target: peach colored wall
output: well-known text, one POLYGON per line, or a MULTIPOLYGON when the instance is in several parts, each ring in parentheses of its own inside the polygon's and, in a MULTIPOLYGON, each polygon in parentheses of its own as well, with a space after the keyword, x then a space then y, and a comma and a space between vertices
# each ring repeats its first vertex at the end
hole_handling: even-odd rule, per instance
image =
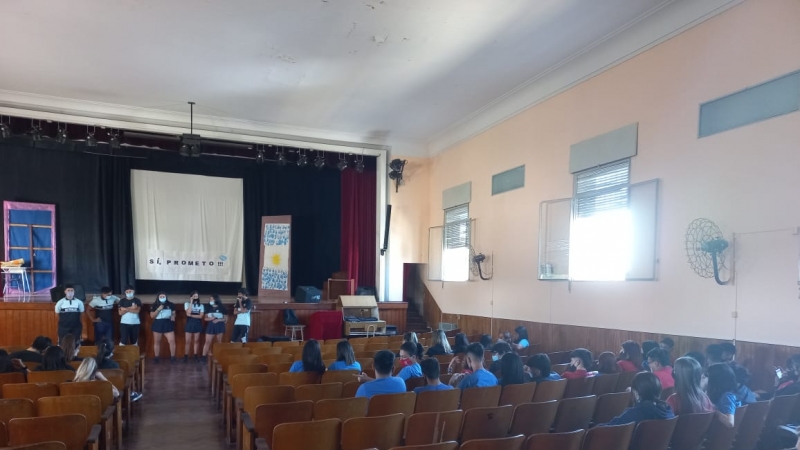
POLYGON ((389 187, 389 203, 392 207, 388 256, 388 288, 390 301, 402 301, 403 287, 403 263, 427 263, 428 223, 428 202, 430 171, 430 160, 425 158, 413 158, 393 155, 392 158, 399 158, 408 160, 404 170, 404 180, 396 193, 394 182, 390 180, 389 187))
POLYGON ((441 191, 472 180, 471 216, 477 219, 475 249, 493 256, 494 280, 462 283, 427 283, 443 312, 566 324, 722 338, 735 338, 796 345, 796 318, 800 316, 797 288, 798 237, 790 230, 800 225, 800 113, 794 113, 698 140, 698 104, 800 69, 800 2, 793 0, 750 0, 642 54, 504 122, 432 159, 430 170, 428 225, 441 225, 441 191), (568 173, 569 145, 638 121, 639 125, 639 151, 632 161, 632 183, 657 178, 661 180, 657 252, 660 257, 657 282, 595 282, 571 283, 537 281, 539 202, 572 196, 572 176, 568 173), (683 250, 686 226, 697 217, 706 217, 716 222, 730 239, 737 232, 737 243, 737 283, 723 287, 692 273, 683 250), (525 188, 491 197, 491 175, 525 163, 525 188), (739 320, 732 319, 732 311, 739 311, 739 320))

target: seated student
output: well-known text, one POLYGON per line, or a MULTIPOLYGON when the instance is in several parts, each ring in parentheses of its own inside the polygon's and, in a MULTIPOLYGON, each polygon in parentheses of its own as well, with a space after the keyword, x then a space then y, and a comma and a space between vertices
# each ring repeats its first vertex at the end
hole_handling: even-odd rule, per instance
POLYGON ((646 371, 649 370, 648 362, 647 360, 647 356, 651 350, 656 349, 654 348, 659 348, 659 344, 655 341, 651 340, 643 341, 641 346, 643 358, 642 369, 646 371))
POLYGON ((440 374, 440 365, 436 359, 425 359, 420 365, 424 377, 426 382, 425 386, 415 388, 414 392, 418 394, 425 391, 448 390, 454 389, 452 386, 442 383, 439 378, 440 374))
POLYGON ((672 374, 672 367, 670 366, 669 353, 665 350, 661 348, 656 348, 647 353, 648 364, 649 370, 658 377, 661 383, 662 388, 665 389, 673 388, 675 384, 672 374))
POLYGON ((675 392, 666 400, 676 415, 709 412, 713 411, 713 405, 701 387, 701 378, 703 370, 700 364, 696 359, 687 356, 683 356, 675 361, 673 370, 675 385, 675 392))
POLYGON ((352 346, 348 341, 342 340, 337 343, 336 352, 336 361, 329 365, 328 370, 355 370, 362 371, 360 363, 356 360, 352 346))
POLYGON ((492 357, 492 362, 488 370, 497 377, 499 375, 500 367, 500 361, 503 356, 508 353, 512 353, 512 348, 508 343, 504 342, 498 342, 491 347, 492 357))
POLYGON ((406 386, 404 380, 397 377, 392 376, 395 356, 391 351, 385 350, 381 350, 376 353, 373 360, 373 367, 377 378, 373 379, 365 374, 354 375, 364 384, 360 385, 356 393, 356 397, 365 397, 370 398, 374 395, 381 394, 390 394, 406 392, 406 386))
POLYGON ((633 393, 635 405, 625 410, 621 415, 616 417, 604 425, 621 425, 649 420, 671 419, 675 416, 672 410, 668 404, 660 399, 662 389, 659 379, 655 374, 647 372, 640 372, 633 378, 631 389, 633 393))
POLYGON ((525 374, 522 362, 520 357, 513 353, 506 353, 500 361, 500 376, 498 379, 498 384, 502 386, 525 383, 525 374))
POLYGON ((511 343, 512 347, 515 351, 519 351, 530 346, 529 341, 527 329, 522 325, 516 327, 514 331, 518 337, 511 343))
POLYGON ((466 358, 466 362, 472 371, 472 373, 463 377, 460 381, 458 387, 462 389, 477 387, 488 387, 497 385, 497 378, 492 373, 485 369, 483 364, 484 352, 484 348, 479 344, 471 344, 467 349, 466 358))
POLYGON ((736 348, 734 344, 730 342, 723 342, 719 344, 722 351, 721 358, 722 362, 729 363, 735 360, 736 348))
POLYGON ((452 350, 450 346, 446 335, 443 330, 438 330, 433 332, 432 340, 431 345, 425 354, 426 356, 431 357, 438 355, 445 355, 452 354, 452 350))
POLYGON ((622 371, 621 367, 618 364, 615 356, 612 352, 606 351, 608 352, 602 352, 598 357, 598 361, 595 370, 600 374, 611 374, 618 373, 622 371))
POLYGON ((675 344, 673 339, 669 337, 663 337, 659 343, 660 348, 664 349, 665 350, 669 353, 671 353, 673 349, 675 344))
MULTIPOLYGON (((97 343, 97 354, 94 359, 98 370, 109 369, 119 369, 120 367, 118 363, 111 358, 113 354, 113 342, 109 340, 104 339, 97 343)), ((130 392, 131 401, 137 401, 144 397, 142 393, 135 391, 130 392)))
POLYGON ((6 373, 21 372, 17 367, 16 368, 12 359, 6 350, 0 349, 0 374, 6 373))
POLYGON ((591 351, 583 348, 574 349, 570 356, 571 360, 570 364, 562 375, 563 378, 570 379, 584 378, 596 375, 596 372, 589 372, 588 368, 592 366, 593 362, 593 357, 591 351))
POLYGON ((42 363, 42 355, 46 349, 52 345, 52 342, 50 338, 45 336, 37 336, 29 348, 25 350, 14 352, 9 355, 11 359, 18 359, 23 362, 31 362, 42 363))
POLYGON ((617 363, 623 372, 638 372, 642 371, 643 360, 641 348, 638 343, 630 340, 623 342, 617 363))
POLYGON ((469 343, 467 336, 463 333, 458 333, 455 337, 455 341, 452 347, 452 353, 455 354, 465 353, 469 343))
POLYGON ((707 363, 706 367, 710 367, 711 365, 723 362, 723 347, 719 344, 711 344, 706 347, 705 355, 707 363))
POLYGON ((63 351, 64 351, 65 357, 68 362, 75 361, 82 361, 82 358, 77 357, 80 347, 80 345, 72 334, 66 334, 61 340, 59 344, 63 351))
POLYGON ((489 349, 492 347, 493 343, 491 336, 487 334, 483 334, 480 338, 479 342, 485 349, 489 349))
POLYGON ((45 371, 68 370, 72 371, 76 370, 71 365, 67 363, 63 350, 58 346, 50 346, 44 353, 41 364, 33 370, 36 371, 45 371))
POLYGON ((311 339, 304 344, 301 360, 293 363, 288 372, 316 372, 320 374, 324 373, 326 369, 322 360, 321 349, 318 341, 311 339))
POLYGON ((551 362, 547 354, 539 353, 528 358, 524 368, 529 382, 533 382, 540 383, 548 381, 556 381, 562 379, 558 373, 552 371, 552 367, 551 362))
POLYGON ((688 352, 683 356, 686 357, 691 358, 697 361, 699 364, 702 370, 704 371, 707 366, 707 362, 704 354, 700 352, 692 351, 694 352, 688 352))
MULTIPOLYGON (((104 375, 99 370, 95 358, 89 357, 84 359, 79 367, 76 371, 73 381, 78 382, 93 381, 97 380, 104 381, 108 381, 104 375)), ((112 391, 115 398, 120 396, 120 394, 116 387, 112 386, 112 391)))
POLYGON ((497 339, 496 343, 500 343, 502 342, 506 343, 510 345, 513 343, 510 332, 506 331, 504 332, 500 332, 497 339))
POLYGON ((736 377, 733 371, 729 365, 725 363, 717 363, 709 366, 708 371, 708 397, 714 405, 717 417, 723 425, 728 428, 733 428, 735 411, 741 404, 737 398, 735 393, 737 389, 736 377))
POLYGON ((401 345, 400 352, 400 364, 402 368, 397 375, 397 376, 405 381, 411 378, 423 376, 419 362, 420 356, 417 352, 418 348, 412 343, 408 342, 401 345))
MULTIPOLYGON (((421 343, 419 343, 417 334, 414 332, 408 332, 404 333, 404 343, 406 342, 410 342, 414 343, 417 347, 418 351, 416 352, 421 355, 423 354, 424 348, 421 343)), ((399 357, 399 353, 395 356, 399 357)))
POLYGON ((752 378, 749 370, 745 367, 734 362, 731 362, 730 365, 735 375, 737 384, 736 397, 742 405, 747 405, 758 401, 756 394, 747 386, 752 378))
POLYGON ((800 353, 787 358, 785 369, 777 368, 776 369, 775 396, 788 395, 792 395, 800 393, 800 353))

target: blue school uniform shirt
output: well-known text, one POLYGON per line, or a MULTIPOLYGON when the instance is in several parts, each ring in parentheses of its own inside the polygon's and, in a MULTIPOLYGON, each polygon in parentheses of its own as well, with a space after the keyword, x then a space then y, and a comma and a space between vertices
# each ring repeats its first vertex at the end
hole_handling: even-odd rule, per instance
POLYGON ((402 393, 406 392, 406 386, 404 380, 397 377, 388 377, 386 378, 378 379, 364 383, 359 387, 356 393, 356 397, 363 397, 370 398, 375 395, 382 394, 389 394, 402 393))
POLYGON ((714 405, 715 409, 723 414, 728 415, 734 414, 737 407, 741 406, 741 403, 733 392, 726 392, 720 396, 720 397, 714 405))
POLYGON ((397 377, 403 379, 404 381, 414 377, 422 377, 421 367, 419 363, 415 363, 415 364, 405 367, 397 374, 397 377))
POLYGON ((289 372, 304 372, 303 362, 301 361, 295 361, 292 365, 289 370, 289 372))
POLYGON ((428 385, 420 387, 415 388, 414 391, 417 394, 428 391, 452 390, 454 388, 452 386, 442 383, 436 385, 428 385))
POLYGON ((498 382, 496 377, 484 368, 483 368, 463 378, 459 385, 459 389, 463 389, 477 387, 487 387, 496 386, 498 382))
POLYGON ((529 347, 529 341, 526 339, 521 339, 517 344, 523 348, 525 348, 529 347))
POLYGON ((354 363, 348 366, 345 361, 336 361, 328 366, 328 371, 345 370, 356 370, 361 371, 361 367, 359 361, 354 361, 354 363))

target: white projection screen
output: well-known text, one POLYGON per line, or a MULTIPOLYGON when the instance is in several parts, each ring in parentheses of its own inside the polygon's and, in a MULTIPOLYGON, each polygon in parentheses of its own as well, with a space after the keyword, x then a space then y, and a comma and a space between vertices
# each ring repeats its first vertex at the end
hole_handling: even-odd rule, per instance
POLYGON ((137 170, 132 170, 131 174, 135 267, 137 279, 231 282, 241 282, 243 258, 243 181, 239 178, 226 178, 137 170))

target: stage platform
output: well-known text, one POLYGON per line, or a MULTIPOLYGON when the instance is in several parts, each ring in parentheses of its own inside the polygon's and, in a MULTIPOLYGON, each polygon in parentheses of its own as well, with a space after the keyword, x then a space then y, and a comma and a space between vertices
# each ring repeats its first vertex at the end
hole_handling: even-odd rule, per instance
MULTIPOLYGON (((57 317, 49 295, 37 295, 21 296, 11 295, 0 299, 0 346, 11 345, 29 345, 37 335, 46 335, 55 341, 57 337, 57 317)), ((337 310, 335 302, 305 303, 286 302, 272 298, 250 297, 255 306, 251 316, 250 338, 255 339, 260 336, 284 335, 283 309, 293 309, 302 324, 306 324, 311 314, 318 311, 333 311, 337 310)), ((406 327, 406 311, 409 304, 402 302, 378 302, 380 318, 390 325, 396 325, 399 333, 404 332, 406 327)), ((152 339, 150 329, 149 305, 155 301, 155 295, 147 295, 139 297, 144 303, 141 315, 142 326, 140 336, 140 345, 146 345, 148 355, 152 357, 152 339)), ((184 350, 184 328, 186 316, 184 311, 178 311, 176 319, 176 355, 182 358, 184 350)), ((84 315, 83 324, 83 339, 94 341, 94 336, 92 324, 88 317, 84 315)), ((228 342, 233 326, 233 319, 229 317, 224 342, 228 342)), ((223 304, 229 306, 235 304, 236 296, 222 296, 223 304)), ((185 301, 186 296, 171 296, 170 300, 179 305, 185 301)), ((119 318, 115 312, 115 343, 118 343, 118 328, 119 318)), ((162 347, 162 357, 169 354, 165 344, 162 347)), ((87 294, 89 301, 94 294, 87 294)))

